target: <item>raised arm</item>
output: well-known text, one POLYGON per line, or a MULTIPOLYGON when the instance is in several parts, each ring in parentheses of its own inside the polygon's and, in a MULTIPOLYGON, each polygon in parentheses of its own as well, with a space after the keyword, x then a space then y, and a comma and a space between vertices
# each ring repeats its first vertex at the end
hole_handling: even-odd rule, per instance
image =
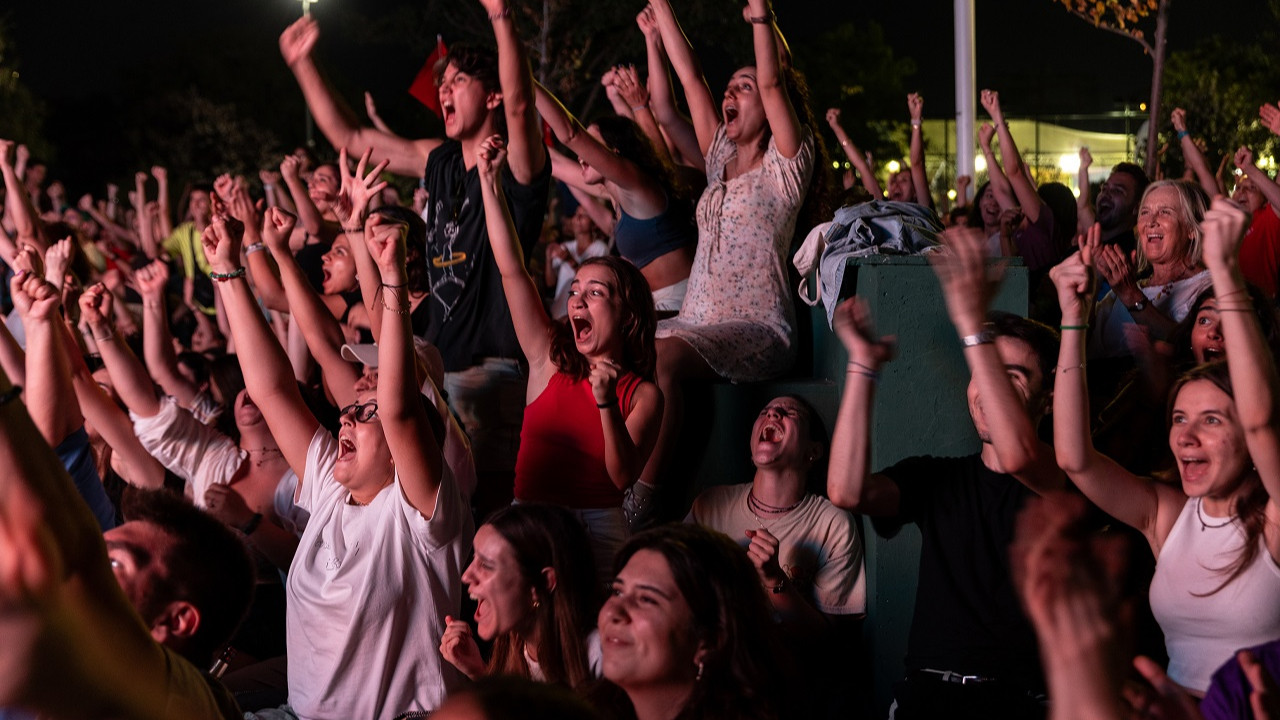
POLYGON ((119 460, 121 467, 121 475, 129 484, 148 489, 160 489, 164 486, 165 468, 142 445, 135 432, 130 418, 111 398, 92 376, 68 327, 63 327, 64 348, 71 365, 72 376, 71 380, 77 401, 86 419, 112 450, 115 459, 119 460))
MULTIPOLYGON (((1052 448, 1040 441, 1032 420, 1045 410, 1051 396, 1051 377, 1041 377, 1038 388, 1032 378, 1040 370, 1006 363, 994 342, 965 342, 964 355, 981 402, 981 416, 987 428, 999 471, 1012 475, 1030 489, 1039 494, 1063 488, 1065 479, 1055 464, 1052 448), (1024 384, 1029 397, 1023 398, 1014 387, 1015 381, 1024 384)), ((990 302, 1001 280, 999 270, 988 268, 983 233, 975 228, 954 227, 942 235, 947 250, 929 257, 941 283, 946 308, 960 338, 982 336, 990 302)))
POLYGON ((1003 115, 997 91, 983 90, 981 94, 981 102, 995 124, 999 139, 1005 174, 1021 209, 1029 222, 1035 223, 1039 218, 1043 201, 1039 196, 1035 185, 1030 176, 1003 115))
POLYGON ((143 300, 143 349, 149 373, 165 393, 175 398, 180 406, 189 409, 199 392, 199 387, 180 373, 170 331, 164 291, 169 279, 169 267, 162 261, 155 261, 135 273, 135 284, 143 300))
POLYGON ((151 173, 157 183, 157 200, 159 211, 159 235, 166 238, 173 232, 173 218, 170 205, 170 192, 167 168, 158 165, 151 168, 151 173))
POLYGON ((628 213, 641 218, 654 217, 665 208, 667 199, 658 181, 643 171, 634 163, 613 151, 585 130, 576 118, 571 115, 551 93, 539 84, 537 88, 537 105, 540 114, 551 127, 557 138, 605 178, 618 186, 621 203, 628 213))
POLYGON ((1225 193, 1225 189, 1220 187, 1214 173, 1210 168, 1203 153, 1187 129, 1186 112, 1183 108, 1175 108, 1171 114, 1171 122, 1173 126, 1186 163, 1194 171, 1197 181, 1210 197, 1225 193))
MULTIPOLYGON (((406 246, 407 225, 390 221, 369 223, 366 239, 371 254, 377 263, 384 292, 383 301, 386 305, 379 344, 378 413, 405 499, 428 520, 434 515, 443 469, 439 438, 435 438, 420 391, 421 382, 416 378, 412 333, 409 320, 410 300, 407 289, 406 246)), ((377 216, 374 220, 385 221, 385 216, 377 216)))
POLYGON ((876 178, 866 155, 854 144, 845 131, 840 122, 841 110, 832 107, 826 111, 826 119, 842 149, 859 176, 864 189, 875 199, 880 199, 884 197, 883 191, 876 178))
POLYGON ((508 162, 512 175, 519 184, 528 185, 543 171, 547 158, 542 139, 540 122, 535 108, 532 72, 524 45, 517 33, 515 23, 507 0, 480 0, 492 23, 497 44, 499 80, 503 98, 503 106, 506 118, 508 162))
MULTIPOLYGON (((1077 239, 1081 249, 1050 271, 1062 311, 1062 335, 1053 400, 1054 446, 1057 463, 1079 489, 1106 513, 1143 532, 1154 549, 1159 547, 1161 521, 1159 492, 1155 483, 1136 476, 1096 450, 1092 440, 1086 374, 1085 348, 1093 284, 1092 263, 1100 245, 1101 229, 1096 223, 1086 235, 1077 239)), ((1167 518, 1170 527, 1175 516, 1167 518)))
POLYGON ((280 47, 283 58, 295 77, 319 128, 333 146, 356 154, 372 147, 378 156, 388 158, 390 172, 411 177, 421 177, 429 152, 440 144, 440 140, 434 138, 411 140, 370 127, 361 126, 353 111, 339 98, 320 72, 313 58, 314 47, 319 37, 319 28, 315 20, 309 16, 304 16, 289 26, 280 37, 280 47))
MULTIPOLYGON (((321 367, 323 380, 340 407, 354 401, 355 395, 352 387, 359 374, 355 366, 341 358, 340 349, 345 340, 341 326, 321 297, 315 290, 292 254, 288 252, 287 241, 295 219, 279 207, 268 210, 268 234, 272 239, 272 251, 278 258, 280 276, 294 324, 301 333, 310 354, 321 367)), ((351 238, 352 246, 358 242, 359 238, 351 238)))
POLYGON ((292 155, 286 155, 281 162, 280 170, 298 213, 298 218, 304 230, 310 235, 319 236, 322 232, 324 220, 320 212, 310 197, 308 189, 300 174, 301 168, 299 159, 292 155))
POLYGON ((786 46, 776 22, 769 0, 750 0, 742 13, 752 26, 758 88, 762 99, 766 116, 777 150, 783 157, 794 158, 800 150, 805 137, 782 76, 780 53, 786 46))
POLYGON ((55 448, 83 424, 83 418, 71 387, 69 363, 62 346, 61 329, 61 292, 43 279, 32 248, 26 247, 20 254, 17 273, 11 284, 14 307, 20 314, 26 334, 26 400, 31 417, 49 445, 55 448))
POLYGON ((0 139, 0 172, 3 176, 6 191, 5 210, 6 220, 12 224, 16 231, 16 244, 0 232, 0 258, 12 266, 18 247, 24 244, 31 244, 42 247, 38 237, 36 222, 37 215, 24 186, 14 168, 10 155, 14 143, 10 140, 0 139))
POLYGON ((653 10, 656 23, 665 49, 684 89, 687 104, 690 110, 693 125, 698 142, 699 154, 705 157, 721 121, 719 109, 708 86, 699 62, 688 39, 681 28, 668 0, 652 0, 649 5, 653 10))
POLYGON ((287 356, 267 324, 248 285, 240 260, 242 229, 237 222, 222 215, 215 215, 202 237, 204 250, 213 272, 222 279, 215 282, 227 314, 232 336, 237 347, 254 349, 252 353, 243 352, 238 355, 248 392, 261 411, 286 460, 298 476, 300 486, 305 480, 307 449, 319 425, 300 394, 287 356))
POLYGON ((160 406, 153 381, 146 369, 116 330, 112 315, 113 295, 100 283, 87 288, 79 300, 82 319, 89 329, 102 360, 110 375, 116 391, 127 408, 134 414, 141 417, 150 417, 159 412, 160 406))
POLYGON ((1266 200, 1272 212, 1280 216, 1280 186, 1263 171, 1256 166, 1252 149, 1242 145, 1236 152, 1233 159, 1235 164, 1253 183, 1266 200))
POLYGON ((890 516, 899 514, 901 500, 898 485, 885 476, 870 473, 870 448, 875 389, 880 368, 894 356, 894 338, 881 338, 876 334, 867 305, 857 297, 844 300, 836 308, 833 318, 833 329, 848 353, 844 388, 832 437, 826 489, 830 500, 839 507, 873 516, 890 516))
POLYGON ((1249 455, 1270 497, 1272 512, 1280 500, 1280 382, 1273 357, 1264 338, 1239 265, 1240 243, 1251 221, 1248 213, 1219 195, 1213 202, 1202 223, 1204 259, 1211 275, 1219 312, 1237 416, 1243 429, 1249 455))
POLYGON ((678 110, 661 32, 653 8, 647 5, 637 16, 637 23, 645 37, 648 72, 647 84, 650 98, 650 110, 674 149, 673 154, 679 156, 677 162, 705 171, 705 158, 700 149, 697 135, 689 118, 678 110))
POLYGON ((1079 195, 1077 199, 1077 234, 1084 235, 1095 222, 1095 217, 1089 172, 1093 159, 1088 148, 1082 146, 1079 151, 1079 157, 1080 163, 1077 180, 1079 189, 1079 195))
POLYGON ((978 128, 979 144, 984 156, 988 173, 990 187, 989 191, 994 193, 1001 210, 1006 210, 1017 207, 1017 202, 1011 185, 1000 165, 993 148, 991 142, 996 133, 995 127, 988 123, 984 123, 978 128))
POLYGON ((652 144, 659 158, 665 163, 673 162, 672 156, 651 108, 650 92, 646 83, 641 81, 633 65, 617 67, 615 74, 615 86, 633 114, 632 118, 652 144))
POLYGON ((922 124, 923 120, 923 98, 918 94, 912 93, 907 96, 911 128, 910 153, 910 162, 911 174, 917 203, 930 208, 934 207, 933 201, 929 186, 925 159, 922 124))
POLYGON ((341 150, 339 164, 341 188, 335 208, 348 238, 355 265, 364 308, 368 316, 372 335, 375 343, 379 341, 381 321, 383 315, 382 290, 379 271, 364 240, 366 225, 373 201, 388 184, 378 179, 387 164, 386 160, 376 164, 370 169, 371 151, 366 150, 358 162, 354 175, 350 171, 346 150, 341 150))
POLYGON ((502 278, 502 284, 520 346, 529 362, 530 372, 530 386, 544 386, 554 369, 550 359, 550 320, 541 301, 536 285, 526 269, 522 250, 506 205, 500 174, 505 156, 504 146, 500 136, 494 135, 481 142, 477 160, 480 176, 488 234, 495 262, 502 278))

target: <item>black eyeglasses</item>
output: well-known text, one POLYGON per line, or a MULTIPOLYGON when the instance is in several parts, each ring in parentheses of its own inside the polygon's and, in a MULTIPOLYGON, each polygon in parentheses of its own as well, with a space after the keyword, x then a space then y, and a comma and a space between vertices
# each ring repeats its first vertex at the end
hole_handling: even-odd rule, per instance
POLYGON ((339 417, 344 417, 352 412, 355 422, 366 423, 371 422, 378 417, 378 405, 376 401, 371 401, 363 404, 357 403, 353 403, 340 409, 339 412, 339 417))

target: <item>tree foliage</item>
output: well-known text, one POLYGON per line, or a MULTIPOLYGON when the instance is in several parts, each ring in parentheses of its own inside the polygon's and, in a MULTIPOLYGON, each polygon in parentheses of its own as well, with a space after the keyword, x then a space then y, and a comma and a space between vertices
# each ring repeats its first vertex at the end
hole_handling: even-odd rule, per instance
POLYGON ((1055 0, 1073 14, 1102 29, 1129 37, 1140 44, 1148 54, 1153 54, 1153 48, 1148 42, 1144 29, 1140 26, 1140 22, 1158 10, 1161 0, 1055 0))
MULTIPOLYGON (((1270 48, 1274 46, 1275 38, 1270 33, 1245 41, 1238 38, 1224 39, 1218 36, 1207 39, 1190 51, 1175 53, 1170 58, 1165 77, 1165 108, 1183 107, 1188 113, 1188 130, 1194 137, 1204 139, 1212 165, 1223 155, 1230 155, 1241 145, 1251 146, 1257 157, 1274 156, 1280 151, 1280 140, 1258 121, 1258 108, 1265 102, 1273 102, 1280 91, 1280 67, 1271 55, 1270 48)), ((1161 120, 1162 135, 1170 147, 1169 160, 1181 162, 1181 154, 1167 113, 1161 120)))

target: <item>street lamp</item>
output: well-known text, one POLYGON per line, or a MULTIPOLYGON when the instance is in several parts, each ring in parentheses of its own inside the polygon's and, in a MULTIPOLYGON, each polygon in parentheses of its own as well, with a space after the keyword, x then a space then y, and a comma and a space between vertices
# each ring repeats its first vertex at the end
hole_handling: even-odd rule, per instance
MULTIPOLYGON (((314 134, 314 122, 308 106, 304 109, 305 117, 305 142, 308 149, 314 149, 315 145, 314 134)), ((311 13, 311 5, 315 4, 319 0, 300 0, 302 7, 302 11, 303 17, 309 17, 311 13)))

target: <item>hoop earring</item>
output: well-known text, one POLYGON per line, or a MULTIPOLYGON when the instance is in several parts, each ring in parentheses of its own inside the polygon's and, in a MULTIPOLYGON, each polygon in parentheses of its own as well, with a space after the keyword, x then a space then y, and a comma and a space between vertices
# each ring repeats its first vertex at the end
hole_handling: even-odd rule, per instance
POLYGON ((697 661, 697 671, 695 679, 695 682, 701 681, 703 677, 704 671, 704 663, 701 661, 697 661))

